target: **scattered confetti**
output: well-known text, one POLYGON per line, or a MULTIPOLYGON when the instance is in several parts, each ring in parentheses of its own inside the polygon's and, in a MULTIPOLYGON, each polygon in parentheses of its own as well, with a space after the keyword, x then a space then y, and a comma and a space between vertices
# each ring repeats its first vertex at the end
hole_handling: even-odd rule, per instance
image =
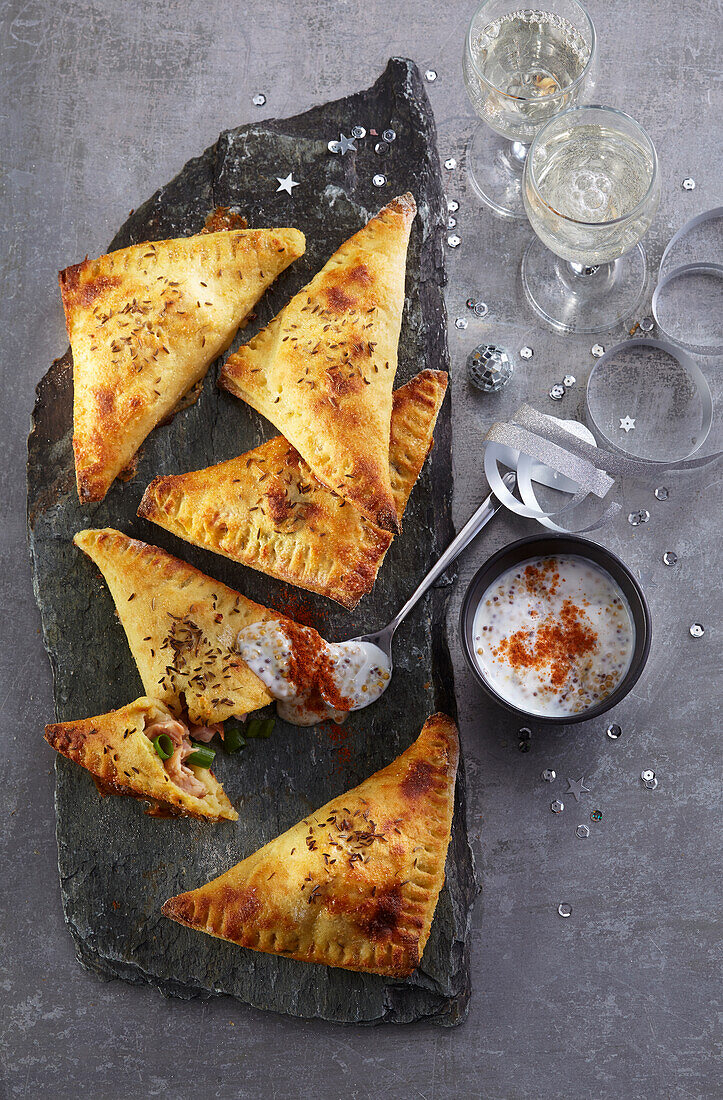
POLYGON ((425 71, 425 80, 431 83, 437 80, 437 73, 434 69, 429 69, 425 71))
POLYGON ((645 333, 649 333, 653 330, 654 326, 654 322, 652 318, 645 316, 639 323, 639 327, 641 331, 645 333))
POLYGON ((351 137, 354 139, 363 139, 366 135, 366 129, 359 125, 357 125, 352 128, 351 133, 351 137))
POLYGON ((649 572, 638 570, 638 576, 641 583, 644 587, 650 590, 656 589, 658 585, 649 572))
POLYGON ((561 800, 557 799, 551 803, 551 811, 556 814, 563 812, 564 808, 564 804, 561 800))
POLYGON ((590 789, 584 785, 584 776, 577 780, 567 779, 568 787, 566 794, 572 794, 578 803, 583 792, 588 792, 589 794, 590 789))
POLYGON ((590 836, 590 830, 588 826, 584 824, 579 824, 576 829, 576 835, 580 838, 586 838, 590 836))
POLYGON ((449 212, 453 213, 459 211, 459 201, 452 199, 447 199, 447 208, 449 212))
POLYGON ((266 101, 266 96, 262 93, 258 93, 253 96, 252 101, 253 105, 257 107, 261 107, 265 105, 266 101))
POLYGON ((340 144, 338 140, 333 139, 328 142, 328 150, 335 154, 340 152, 340 144))
POLYGON ((627 433, 635 428, 635 418, 631 418, 627 416, 623 418, 619 418, 620 428, 622 429, 627 433))
POLYGON ((628 521, 631 526, 636 526, 647 523, 650 518, 650 512, 646 509, 642 509, 628 514, 628 521))
POLYGON ((686 177, 682 182, 682 186, 684 190, 690 191, 694 190, 696 186, 695 180, 690 177, 686 177))
POLYGON ((691 636, 698 638, 702 637, 705 633, 705 629, 703 625, 697 622, 694 622, 689 629, 691 636))
POLYGON ((599 358, 604 354, 605 350, 604 346, 596 342, 591 348, 591 352, 594 357, 599 358))
POLYGON ((444 162, 444 166, 446 170, 450 171, 454 170, 457 166, 457 162, 455 158, 449 158, 444 162))
POLYGON ((616 723, 612 723, 607 727, 606 732, 607 736, 611 739, 618 739, 622 733, 622 729, 620 725, 616 723))
POLYGON ((276 190, 277 192, 286 192, 291 196, 293 187, 299 186, 298 182, 293 180, 292 174, 291 173, 286 177, 276 177, 280 186, 276 190))
POLYGON ((666 486, 661 486, 656 488, 654 494, 656 498, 661 501, 669 500, 669 491, 666 486))
POLYGON ((560 903, 557 910, 560 917, 567 918, 571 916, 572 912, 572 906, 568 903, 560 903))
POLYGON ((528 346, 523 346, 520 350, 520 357, 525 360, 528 360, 532 358, 534 353, 532 348, 528 346))
POLYGON ((446 224, 449 231, 455 228, 457 224, 457 220, 453 216, 449 216, 446 224))
POLYGON ((455 327, 462 330, 468 328, 468 322, 466 318, 458 317, 455 321, 455 327))
POLYGON ((387 181, 385 176, 382 174, 375 174, 372 181, 375 187, 381 187, 385 185, 387 181))
POLYGON ((545 782, 553 782, 556 778, 556 774, 555 770, 551 769, 545 769, 542 773, 542 777, 545 782))
POLYGON ((551 388, 548 395, 552 400, 559 401, 565 396, 565 389, 564 385, 560 383, 556 383, 551 388))
POLYGON ((357 151, 357 147, 354 143, 353 139, 347 137, 341 132, 339 142, 339 150, 342 156, 344 155, 349 151, 357 151))
POLYGON ((571 388, 576 384, 576 380, 575 376, 571 375, 566 375, 563 379, 563 385, 567 388, 571 388))
POLYGON ((396 133, 393 129, 389 128, 382 131, 382 137, 384 141, 390 143, 396 141, 396 133))
POLYGON ((375 154, 380 155, 385 155, 389 153, 390 149, 389 144, 385 141, 380 141, 375 144, 374 148, 375 154))
POLYGON ((673 551, 665 551, 662 556, 662 560, 665 565, 670 567, 676 565, 678 561, 678 555, 673 551))
POLYGON ((447 242, 450 248, 454 248, 458 247, 461 243, 461 239, 458 235, 454 234, 447 238, 447 242))
POLYGON ((597 809, 590 813, 590 820, 594 822, 598 822, 603 819, 603 814, 601 810, 597 809))

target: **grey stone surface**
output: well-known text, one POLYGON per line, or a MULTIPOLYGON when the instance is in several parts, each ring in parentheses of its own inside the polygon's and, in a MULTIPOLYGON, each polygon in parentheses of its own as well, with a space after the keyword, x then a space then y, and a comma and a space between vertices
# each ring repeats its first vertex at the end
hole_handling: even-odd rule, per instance
MULTIPOLYGON (((615 712, 624 736, 611 743, 599 723, 533 737, 530 753, 518 754, 515 720, 489 706, 467 676, 453 643, 460 716, 468 766, 468 818, 485 892, 474 914, 473 991, 468 1022, 450 1033, 423 1024, 370 1030, 285 1019, 220 1001, 164 1002, 152 989, 102 982, 79 968, 61 914, 54 833, 52 761, 40 738, 54 703, 30 582, 24 528, 25 443, 35 384, 66 341, 54 274, 58 268, 103 248, 128 211, 216 138, 220 130, 268 115, 285 116, 369 84, 394 52, 440 73, 429 92, 440 133, 440 154, 460 158, 474 121, 460 81, 461 42, 473 5, 302 0, 235 6, 224 2, 19 0, 0 6, 3 77, 3 293, 2 572, 0 580, 5 629, 0 665, 5 722, 2 1037, 5 1094, 14 1097, 140 1096, 291 1097, 553 1098, 570 1094, 589 1100, 714 1097, 719 1076, 712 1058, 718 976, 715 949, 719 705, 715 695, 720 500, 716 470, 668 478, 670 500, 656 502, 652 485, 624 485, 623 508, 649 507, 652 521, 634 530, 621 523, 603 540, 658 584, 650 593, 655 633, 650 663, 634 694, 615 712), (583 773, 593 793, 555 817, 548 802, 583 773), (585 841, 575 837, 578 813, 600 807, 606 815, 585 841), (641 788, 639 771, 650 764, 661 779, 656 792, 641 788), (667 570, 659 560, 665 549, 677 550, 679 565, 667 570), (694 619, 710 627, 701 640, 687 634, 694 619), (547 765, 561 777, 551 787, 539 778, 547 765), (556 916, 560 900, 574 906, 569 921, 556 916), (262 113, 250 101, 257 90, 268 96, 262 113)), ((484 491, 478 439, 490 421, 525 399, 545 410, 549 386, 569 370, 579 384, 554 410, 580 416, 592 340, 564 339, 544 331, 520 298, 516 270, 531 231, 499 222, 474 202, 458 168, 448 186, 459 202, 460 247, 449 258, 448 311, 452 322, 475 293, 490 303, 490 317, 451 335, 455 429, 455 517, 461 524, 484 491), (493 404, 469 392, 464 376, 464 356, 483 338, 536 351, 493 404)), ((661 154, 664 196, 647 244, 655 262, 671 233, 690 215, 720 202, 721 163, 713 140, 721 113, 715 11, 712 5, 591 0, 602 62, 595 98, 630 110, 649 130, 661 154), (680 188, 686 176, 696 178, 695 191, 680 188)), ((461 567, 463 583, 487 554, 529 527, 501 516, 468 553, 461 567)))
MULTIPOLYGON (((451 1026, 463 1021, 469 998, 469 911, 477 889, 466 831, 464 767, 462 762, 444 890, 420 968, 401 983, 244 951, 169 924, 159 911, 166 898, 207 881, 399 755, 416 738, 429 713, 455 710, 450 656, 443 637, 449 584, 430 591, 405 624, 395 665, 395 685, 371 711, 349 718, 340 735, 325 723, 306 732, 277 719, 272 742, 256 742, 232 761, 219 754, 216 767, 227 792, 240 811, 239 821, 209 828, 206 822, 149 819, 129 800, 99 799, 89 775, 58 756, 55 801, 63 910, 82 963, 104 977, 150 982, 179 995, 226 993, 261 1008, 340 1023, 406 1022, 426 1018, 451 1026)), ((393 542, 373 591, 354 612, 184 543, 135 516, 144 488, 155 474, 198 469, 250 449, 276 430, 214 384, 218 365, 211 368, 198 401, 145 440, 134 479, 116 482, 101 505, 81 506, 74 486, 71 369, 67 355, 55 362, 39 386, 29 447, 28 508, 33 577, 54 678, 56 710, 60 721, 107 711, 143 693, 109 593, 93 565, 71 544, 74 533, 88 526, 113 526, 179 555, 253 599, 312 623, 333 640, 377 629, 404 603, 416 577, 423 576, 452 538, 450 403, 445 404, 436 423, 436 445, 405 512, 404 530, 393 542)), ((293 224, 307 234, 307 250, 263 298, 236 344, 250 340, 386 200, 414 187, 419 211, 410 236, 405 312, 396 379, 400 385, 423 368, 449 366, 443 301, 445 209, 433 122, 421 75, 410 60, 393 59, 371 89, 297 116, 230 130, 134 213, 115 236, 112 247, 196 232, 217 206, 239 208, 252 227, 293 224), (385 189, 375 188, 373 138, 346 160, 327 151, 327 138, 346 126, 346 119, 382 120, 398 130, 394 155, 387 156, 385 189), (291 168, 300 183, 297 195, 279 193, 275 182, 291 168)))

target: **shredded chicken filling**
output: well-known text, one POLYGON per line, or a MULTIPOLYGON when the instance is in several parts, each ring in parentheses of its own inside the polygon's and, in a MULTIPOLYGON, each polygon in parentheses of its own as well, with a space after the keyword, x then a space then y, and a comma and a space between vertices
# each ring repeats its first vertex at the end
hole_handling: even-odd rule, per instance
POLYGON ((208 743, 216 733, 224 733, 222 724, 196 726, 189 720, 176 719, 169 716, 160 719, 147 726, 144 732, 151 742, 164 733, 173 742, 174 750, 170 757, 162 762, 169 777, 179 789, 192 796, 200 798, 205 797, 207 790, 205 786, 195 775, 185 761, 194 751, 191 739, 199 742, 208 743))

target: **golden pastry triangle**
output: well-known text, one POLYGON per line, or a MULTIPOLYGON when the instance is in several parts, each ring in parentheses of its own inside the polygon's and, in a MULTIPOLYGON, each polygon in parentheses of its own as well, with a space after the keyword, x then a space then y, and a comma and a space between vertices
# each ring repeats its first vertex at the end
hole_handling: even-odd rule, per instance
MULTIPOLYGON (((191 543, 227 557, 302 588, 327 596, 351 610, 372 587, 393 536, 370 522, 356 506, 324 487, 291 445, 281 435, 238 457, 199 471, 156 478, 147 488, 137 513, 191 543)), ((399 521, 433 442, 433 429, 446 390, 447 374, 426 369, 394 393, 388 461, 392 498, 399 521)))
POLYGON ((295 229, 264 229, 204 233, 181 239, 150 242, 125 248, 91 261, 87 259, 60 272, 59 279, 73 359, 74 401, 73 442, 78 492, 81 502, 102 501, 114 479, 127 467, 150 431, 174 410, 182 396, 204 376, 211 362, 229 346, 237 330, 269 285, 305 248, 305 236, 295 229))
POLYGON ((379 527, 393 532, 400 530, 389 477, 389 441, 393 386, 397 363, 397 350, 404 304, 407 245, 417 205, 409 192, 393 200, 339 248, 323 268, 259 334, 226 361, 218 383, 255 408, 278 428, 324 485, 351 502, 379 527))
POLYGON ((442 885, 454 807, 454 789, 459 750, 457 729, 449 717, 437 713, 427 720, 417 740, 397 759, 352 790, 337 797, 210 883, 167 900, 162 910, 165 915, 189 927, 246 947, 295 959, 401 978, 409 975, 420 964, 442 885))
POLYGON ((263 707, 273 701, 262 683, 239 656, 234 642, 240 629, 251 623, 284 617, 252 601, 159 548, 130 538, 118 530, 110 529, 84 530, 75 535, 74 542, 98 566, 107 582, 147 694, 161 701, 179 717, 186 708, 192 723, 213 724, 263 707))

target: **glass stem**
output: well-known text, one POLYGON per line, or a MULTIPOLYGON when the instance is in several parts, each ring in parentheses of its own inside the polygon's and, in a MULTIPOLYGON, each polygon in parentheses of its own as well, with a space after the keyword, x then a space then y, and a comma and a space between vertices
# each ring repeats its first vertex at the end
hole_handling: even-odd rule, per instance
POLYGON ((566 261, 567 268, 573 278, 586 278, 593 275, 599 271, 601 265, 595 265, 589 266, 570 261, 566 261))
POLYGON ((510 142, 509 146, 510 160, 514 167, 521 172, 523 171, 529 149, 529 145, 516 140, 510 142))

